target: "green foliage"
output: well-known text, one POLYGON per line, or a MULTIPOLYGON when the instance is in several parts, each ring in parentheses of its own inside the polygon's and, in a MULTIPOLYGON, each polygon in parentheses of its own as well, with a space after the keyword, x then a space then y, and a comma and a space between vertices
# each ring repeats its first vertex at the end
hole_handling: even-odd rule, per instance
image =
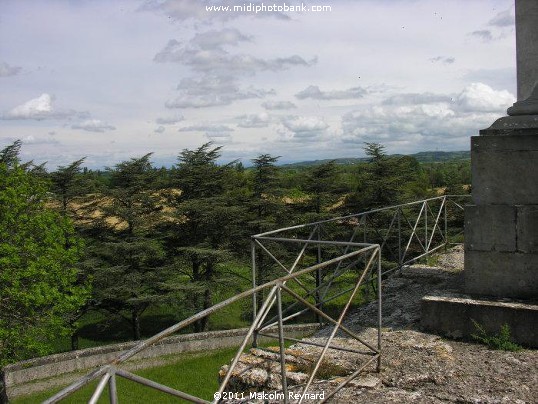
POLYGON ((463 187, 471 184, 471 171, 470 160, 463 160, 461 161, 449 161, 441 163, 430 163, 424 165, 424 170, 427 174, 430 188, 445 188, 444 193, 447 194, 466 194, 470 192, 463 187))
MULTIPOLYGON (((152 167, 149 154, 122 162, 104 171, 93 171, 83 167, 84 159, 77 160, 47 175, 43 166, 19 163, 20 142, 16 142, 0 152, 0 160, 8 170, 20 169, 41 192, 39 211, 49 212, 42 203, 47 192, 59 201, 59 213, 75 221, 77 236, 68 222, 53 220, 64 230, 59 237, 53 227, 40 236, 62 241, 64 251, 73 251, 72 261, 84 272, 76 274, 75 285, 83 285, 89 279, 95 286, 90 305, 80 306, 63 317, 76 329, 79 321, 82 344, 95 343, 96 335, 87 333, 89 326, 96 326, 104 336, 100 340, 110 342, 131 332, 134 339, 150 330, 143 330, 154 316, 158 324, 159 307, 174 307, 161 318, 165 322, 183 318, 249 286, 250 235, 284 226, 309 222, 430 196, 433 186, 452 192, 470 181, 469 163, 463 160, 421 164, 411 156, 387 156, 382 144, 366 144, 367 159, 327 160, 310 165, 277 166, 279 157, 263 154, 252 160, 253 166, 248 168, 237 162, 219 164, 222 148, 207 142, 194 150, 185 149, 179 153, 177 165, 169 169, 152 167), (84 236, 86 256, 74 253, 80 250, 80 236, 84 236), (130 324, 133 330, 116 330, 130 324), (87 320, 98 314, 101 320, 87 320), (105 323, 113 325, 104 330, 105 323)), ((271 262, 258 250, 259 282, 273 277, 271 262)), ((274 246, 270 248, 283 257, 292 256, 294 246, 274 246)), ((386 218, 381 214, 372 218, 372 226, 384 223, 386 218)), ((343 236, 344 229, 327 230, 335 237, 343 236)), ((213 316, 208 323, 196 325, 197 329, 212 328, 213 316)), ((225 327, 226 318, 215 319, 215 323, 225 327)), ((377 235, 369 233, 364 236, 372 240, 377 235)), ((427 158, 445 158, 436 154, 427 158)), ((461 219, 449 217, 449 223, 461 219)), ((50 208, 58 203, 46 203, 50 208)), ((229 322, 240 321, 238 316, 229 322)))
POLYGON ((364 150, 369 159, 369 163, 359 166, 360 179, 357 191, 346 198, 345 209, 347 213, 357 213, 376 208, 394 205, 407 200, 411 200, 428 195, 424 183, 424 178, 420 165, 416 160, 409 156, 397 157, 390 157, 386 154, 383 146, 376 143, 366 143, 364 150))
POLYGON ((282 192, 279 182, 279 170, 276 163, 280 157, 262 154, 256 158, 251 160, 253 164, 252 172, 251 195, 249 202, 250 210, 252 214, 251 223, 251 233, 258 233, 268 230, 276 224, 278 216, 281 212, 284 206, 281 198, 282 192))
MULTIPOLYGON (((243 169, 234 162, 221 166, 217 164, 221 147, 212 147, 212 143, 207 143, 194 150, 184 149, 178 157, 178 165, 172 172, 170 188, 182 191, 171 195, 168 202, 174 209, 174 220, 161 223, 156 227, 165 248, 169 264, 179 276, 166 282, 167 286, 185 296, 181 301, 182 306, 194 313, 207 308, 213 304, 213 297, 219 290, 233 285, 230 275, 221 264, 231 259, 231 252, 241 250, 240 240, 248 240, 244 225, 245 209, 238 202, 244 196, 236 191, 235 186, 241 184, 243 169)), ((202 331, 206 329, 209 319, 205 318, 195 323, 195 331, 202 331)))
POLYGON ((66 216, 67 212, 68 204, 75 196, 80 195, 87 191, 84 190, 80 183, 81 175, 80 177, 81 168, 84 158, 82 158, 74 162, 67 166, 61 166, 54 172, 51 175, 53 186, 53 191, 57 194, 61 201, 62 205, 62 214, 66 216))
POLYGON ((147 225, 153 218, 153 214, 158 214, 161 209, 159 196, 151 192, 156 173, 151 164, 150 160, 151 152, 140 158, 133 158, 129 161, 125 161, 116 165, 115 169, 109 169, 110 173, 110 184, 107 194, 112 200, 111 206, 105 208, 106 216, 113 216, 122 220, 127 224, 126 232, 128 236, 133 236, 142 232, 147 229, 147 225))
POLYGON ((221 147, 211 148, 213 143, 209 142, 194 150, 184 149, 178 157, 179 163, 174 174, 175 184, 182 192, 183 198, 192 199, 196 199, 208 197, 222 193, 226 185, 223 180, 227 171, 235 162, 222 166, 217 165, 217 160, 220 156, 221 147))
POLYGON ((331 200, 331 197, 336 188, 335 180, 337 172, 337 168, 334 161, 329 161, 329 162, 316 166, 309 170, 305 183, 305 190, 311 194, 311 197, 309 201, 310 209, 319 215, 331 200))
POLYGON ((133 339, 141 339, 140 317, 149 306, 171 299, 175 292, 166 285, 175 275, 165 259, 166 255, 160 240, 149 235, 154 221, 159 219, 161 210, 160 197, 152 188, 156 173, 151 164, 150 159, 151 154, 147 154, 140 158, 133 158, 118 164, 114 169, 110 169, 110 184, 107 195, 111 203, 103 208, 105 214, 101 221, 119 221, 120 227, 109 233, 104 241, 100 240, 92 246, 93 256, 98 260, 91 271, 94 282, 94 306, 120 316, 132 325, 133 339))
POLYGON ((79 273, 76 266, 82 250, 82 241, 75 235, 71 223, 65 218, 45 207, 48 189, 48 184, 40 177, 36 176, 19 166, 15 152, 2 154, 0 166, 0 365, 51 352, 51 342, 60 335, 70 334, 68 317, 83 305, 89 296, 88 286, 79 282, 79 273))
POLYGON ((498 334, 490 335, 484 328, 484 327, 474 320, 472 320, 473 324, 476 329, 476 333, 471 335, 474 339, 488 346, 489 348, 497 350, 510 351, 514 352, 522 349, 522 347, 512 341, 510 333, 510 328, 507 324, 503 324, 498 334))

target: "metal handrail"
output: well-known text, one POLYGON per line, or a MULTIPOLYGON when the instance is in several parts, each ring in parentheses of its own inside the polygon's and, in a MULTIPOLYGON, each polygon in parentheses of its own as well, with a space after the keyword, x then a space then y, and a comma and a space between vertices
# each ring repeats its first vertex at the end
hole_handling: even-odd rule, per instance
MULTIPOLYGON (((203 399, 130 373, 117 367, 144 349, 196 322, 244 298, 252 298, 253 321, 214 397, 224 392, 242 353, 251 338, 255 347, 258 335, 276 337, 279 342, 282 384, 282 392, 287 393, 284 341, 299 341, 284 335, 284 322, 297 317, 306 311, 311 311, 319 318, 320 324, 324 321, 335 326, 324 344, 313 344, 322 348, 314 369, 307 382, 302 388, 301 398, 310 387, 328 349, 335 349, 357 354, 364 354, 372 356, 326 396, 323 402, 329 399, 358 375, 370 364, 377 360, 377 372, 381 366, 381 284, 383 276, 441 248, 449 243, 447 211, 450 202, 460 210, 464 208, 454 200, 468 195, 448 195, 382 208, 356 214, 288 227, 258 234, 252 237, 251 245, 252 269, 252 284, 251 288, 194 315, 137 344, 108 363, 82 377, 44 402, 52 404, 60 401, 94 380, 101 379, 89 401, 95 404, 108 384, 110 403, 117 403, 116 377, 118 376, 191 402, 200 403, 210 403, 203 399), (377 279, 377 347, 371 344, 343 325, 343 321, 357 293, 374 275, 377 279), (367 240, 368 223, 373 215, 392 212, 386 233, 374 242, 367 240), (265 254, 277 268, 286 273, 258 286, 258 254, 265 254), (300 245, 300 250, 288 267, 267 244, 275 242, 288 245, 300 245), (384 250, 390 249, 389 240, 397 232, 398 259, 393 267, 382 272, 382 257, 384 250), (329 223, 351 227, 351 236, 346 240, 323 239, 322 235, 329 223), (353 286, 328 297, 331 286, 343 275, 349 273, 357 268, 357 279, 353 286), (363 345, 367 351, 358 351, 330 344, 339 330, 363 345), (325 303, 350 293, 337 319, 326 313, 323 308, 325 303), (304 308, 285 316, 291 309, 283 310, 282 291, 304 308), (300 263, 306 260, 309 248, 316 247, 315 264, 299 270, 300 263), (324 247, 343 249, 338 256, 323 260, 324 247), (299 277, 315 273, 316 286, 311 288, 299 277), (417 242, 421 249, 420 254, 409 257, 413 241, 417 242), (301 295, 286 284, 291 280, 306 294, 301 295), (410 220, 409 208, 420 207, 417 217, 410 220), (270 291, 258 307, 257 298, 259 292, 270 291), (277 315, 267 321, 270 310, 276 305, 277 315), (268 334, 266 329, 277 326, 278 335, 268 334), (402 227, 411 231, 404 244, 402 227), (354 241, 362 229, 364 239, 362 243, 354 241), (311 229, 306 239, 297 231, 311 229), (434 246, 435 236, 440 237, 440 244, 434 246), (359 262, 364 262, 364 270, 358 271, 359 262), (440 204, 437 210, 433 211, 435 202, 440 204), (308 301, 314 296, 315 304, 308 301), (423 224, 423 233, 418 227, 423 224), (428 217, 434 219, 430 223, 428 217), (373 269, 375 261, 377 269, 373 269)), ((288 395, 284 393, 284 403, 288 403, 288 395)), ((375 232, 379 236, 381 231, 376 227, 375 232)), ((213 404, 220 400, 215 398, 213 404)))
MULTIPOLYGON (((365 234, 364 243, 379 243, 382 249, 387 245, 389 237, 397 230, 398 236, 398 244, 399 253, 396 268, 392 268, 388 272, 394 269, 398 269, 432 252, 449 243, 447 216, 450 204, 459 211, 463 212, 463 206, 455 201, 461 198, 467 199, 471 195, 444 195, 387 207, 375 209, 364 212, 298 225, 273 230, 252 236, 253 242, 252 261, 254 266, 256 259, 255 249, 257 245, 268 254, 274 255, 262 241, 297 242, 296 231, 301 230, 312 229, 309 238, 301 240, 305 247, 314 243, 312 238, 315 233, 321 233, 326 225, 331 224, 348 225, 357 222, 351 229, 352 233, 350 238, 342 241, 335 240, 332 236, 328 241, 322 241, 318 244, 327 243, 334 245, 341 243, 352 242, 361 228, 365 234), (371 217, 379 214, 392 212, 390 224, 384 237, 373 240, 366 238, 367 224, 371 217), (414 240, 419 243, 423 252, 419 255, 407 259, 411 244, 414 240), (410 221, 404 213, 405 208, 413 207, 420 208, 415 220, 410 221), (411 233, 404 244, 402 236, 402 227, 410 229, 411 233), (442 243, 434 247, 433 243, 436 235, 441 237, 442 243), (440 204, 436 212, 432 211, 434 202, 440 204), (424 221, 423 233, 419 235, 419 226, 424 221), (428 222, 429 215, 434 221, 428 222), (293 235, 284 236, 289 233, 293 235)), ((304 254, 304 250, 296 257, 298 258, 304 254)), ((256 277, 255 270, 251 276, 256 277)))
MULTIPOLYGON (((317 247, 313 258, 322 263, 322 246, 339 246, 343 248, 342 254, 346 253, 359 234, 363 232, 363 243, 378 243, 383 256, 390 265, 382 271, 382 277, 404 267, 448 245, 450 241, 448 221, 449 208, 455 208, 458 213, 463 212, 463 206, 458 203, 458 199, 467 199, 471 195, 445 195, 372 210, 355 214, 287 227, 262 233, 252 236, 251 250, 252 272, 252 286, 255 287, 261 277, 260 270, 262 257, 267 256, 277 270, 293 273, 299 261, 306 259, 308 247, 317 247), (302 247, 297 255, 279 257, 277 252, 268 245, 275 242, 280 246, 291 244, 298 244, 302 247), (349 229, 347 238, 339 240, 326 229, 330 225, 335 225, 349 229), (382 227, 378 222, 369 228, 375 217, 387 214, 386 223, 382 227), (284 263, 286 258, 294 263, 288 267, 284 263), (370 240, 368 232, 374 232, 376 237, 370 240), (397 250, 397 257, 393 252, 391 258, 390 253, 392 249, 397 250), (301 234, 305 231, 309 232, 307 237, 301 234), (396 238, 391 245, 391 237, 396 238), (386 229, 385 235, 380 234, 386 229), (321 238, 325 234, 325 241, 321 238), (414 208, 419 213, 413 212, 414 208), (404 236, 405 231, 409 234, 404 236)), ((316 304, 320 307, 335 297, 327 297, 328 291, 334 281, 334 276, 322 281, 318 273, 316 288, 316 304)), ((253 317, 256 317, 257 295, 252 295, 253 317)), ((337 274, 340 268, 341 262, 333 273, 337 274)), ((274 316, 267 324, 274 324, 274 316)))
MULTIPOLYGON (((379 283, 381 279, 380 245, 374 244, 347 242, 347 247, 356 250, 291 273, 245 291, 196 314, 137 344, 108 363, 84 376, 42 403, 47 404, 57 403, 94 380, 100 380, 88 403, 96 403, 107 385, 109 386, 109 403, 118 403, 116 377, 121 377, 191 402, 200 403, 210 403, 203 399, 133 374, 119 368, 118 366, 149 346, 201 319, 242 299, 255 295, 264 290, 269 291, 241 344, 212 402, 217 404, 228 383, 243 351, 254 334, 262 328, 262 324, 272 307, 276 305, 278 316, 278 338, 280 350, 282 385, 282 391, 287 392, 285 357, 285 340, 296 340, 285 336, 283 325, 282 295, 283 291, 291 298, 299 301, 310 310, 321 316, 329 323, 334 325, 331 335, 325 343, 316 363, 316 366, 302 392, 302 398, 310 386, 328 349, 341 349, 331 343, 337 331, 341 331, 365 346, 367 352, 360 352, 371 356, 362 367, 363 369, 374 360, 377 360, 377 370, 381 365, 381 287, 378 288, 378 332, 377 347, 363 340, 342 324, 344 318, 356 294, 360 289, 365 278, 372 272, 377 272, 379 283), (355 286, 338 318, 336 319, 286 285, 286 282, 317 271, 328 271, 330 267, 343 262, 352 262, 347 266, 356 266, 364 257, 367 262, 363 270, 359 272, 355 286), (377 270, 374 270, 374 263, 377 263, 377 270)), ((355 372, 331 393, 327 399, 356 377, 359 373, 355 372)), ((288 396, 284 393, 284 402, 288 403, 288 396)))

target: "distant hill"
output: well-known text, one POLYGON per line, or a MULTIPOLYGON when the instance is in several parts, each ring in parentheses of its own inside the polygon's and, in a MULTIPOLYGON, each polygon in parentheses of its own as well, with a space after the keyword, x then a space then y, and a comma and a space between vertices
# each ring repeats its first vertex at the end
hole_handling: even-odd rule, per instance
MULTIPOLYGON (((452 151, 448 152, 440 151, 426 151, 424 152, 420 152, 408 155, 413 157, 422 163, 428 163, 441 162, 453 160, 466 160, 470 159, 470 151, 452 151)), ((306 167, 320 165, 334 160, 338 165, 351 165, 363 162, 368 161, 367 156, 362 158, 344 158, 326 159, 306 161, 284 164, 280 166, 291 168, 295 167, 306 167)), ((389 157, 397 157, 404 156, 401 154, 394 154, 389 157)))

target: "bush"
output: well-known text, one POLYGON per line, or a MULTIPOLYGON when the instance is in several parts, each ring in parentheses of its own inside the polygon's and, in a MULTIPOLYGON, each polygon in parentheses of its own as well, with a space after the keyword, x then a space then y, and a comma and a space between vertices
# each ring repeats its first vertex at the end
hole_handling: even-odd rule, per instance
POLYGON ((472 321, 477 331, 477 333, 471 335, 474 339, 486 345, 491 349, 515 352, 520 350, 523 348, 512 341, 510 333, 510 328, 507 324, 503 324, 500 329, 499 333, 495 335, 489 335, 484 328, 484 327, 474 320, 472 321))

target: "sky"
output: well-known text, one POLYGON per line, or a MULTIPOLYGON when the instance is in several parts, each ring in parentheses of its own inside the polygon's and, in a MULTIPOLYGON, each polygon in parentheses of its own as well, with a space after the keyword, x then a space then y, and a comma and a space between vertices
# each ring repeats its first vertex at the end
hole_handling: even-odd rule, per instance
POLYGON ((319 0, 313 1, 165 0, 0 0, 0 149, 20 138, 23 143, 21 158, 39 163, 45 162, 51 170, 84 157, 86 167, 101 168, 153 152, 152 160, 157 166, 174 164, 181 150, 194 149, 209 141, 222 148, 222 162, 238 159, 246 163, 264 152, 279 157, 281 162, 364 156, 364 142, 382 143, 388 153, 470 150, 470 138, 499 119, 516 100, 514 0, 319 0), (216 10, 219 6, 230 7, 229 11, 216 10))

